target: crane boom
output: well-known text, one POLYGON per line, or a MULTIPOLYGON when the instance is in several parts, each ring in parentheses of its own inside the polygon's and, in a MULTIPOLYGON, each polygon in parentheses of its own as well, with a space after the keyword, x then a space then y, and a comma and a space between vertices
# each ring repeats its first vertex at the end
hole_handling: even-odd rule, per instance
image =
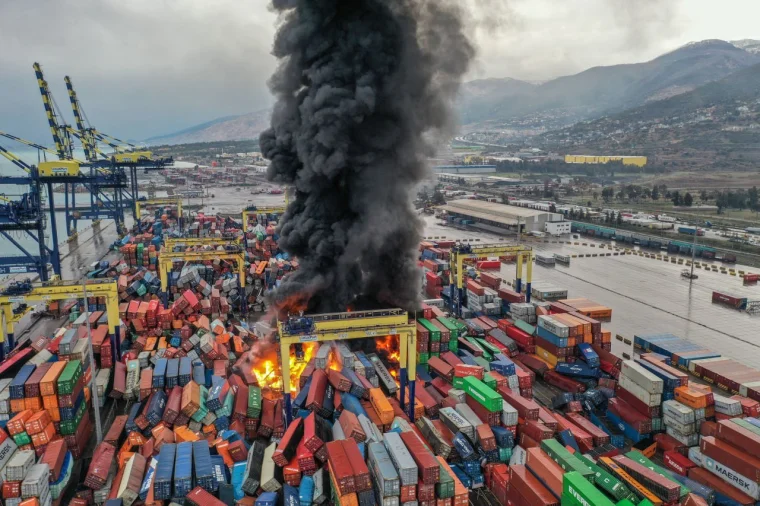
POLYGON ((47 82, 45 79, 39 63, 35 62, 33 66, 42 98, 44 107, 59 159, 73 159, 73 154, 70 137, 64 127, 59 124, 58 117, 56 113, 56 106, 51 93, 47 82))
POLYGON ((45 152, 49 154, 57 156, 57 152, 45 146, 23 139, 11 134, 1 131, 0 130, 0 135, 7 138, 29 146, 45 152))
POLYGON ((85 154, 86 160, 92 162, 97 160, 96 149, 97 151, 96 142, 92 134, 92 129, 87 127, 85 123, 86 118, 69 76, 65 76, 64 80, 67 88, 77 128, 81 134, 79 138, 82 144, 85 154))
POLYGON ((22 160, 17 156, 6 149, 0 145, 0 155, 7 159, 16 166, 28 173, 32 172, 31 171, 32 167, 22 160))

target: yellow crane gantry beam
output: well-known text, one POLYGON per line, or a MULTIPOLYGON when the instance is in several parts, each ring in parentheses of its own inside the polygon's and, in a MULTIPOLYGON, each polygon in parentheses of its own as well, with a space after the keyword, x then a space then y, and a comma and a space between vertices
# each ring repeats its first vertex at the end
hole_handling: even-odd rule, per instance
POLYGON ((0 343, 4 343, 7 339, 9 343, 13 343, 14 326, 16 322, 13 313, 13 304, 20 303, 25 303, 30 306, 36 302, 46 302, 73 299, 83 299, 93 297, 103 297, 106 301, 106 308, 108 332, 115 340, 113 348, 117 361, 120 356, 120 350, 118 292, 116 281, 99 281, 87 282, 85 286, 76 282, 59 282, 49 285, 33 285, 31 291, 20 294, 0 294, 0 312, 4 321, 3 331, 0 337, 0 343))
POLYGON ((386 310, 378 310, 308 315, 302 317, 313 320, 313 328, 307 332, 292 334, 288 332, 282 321, 278 321, 277 327, 280 344, 280 360, 282 369, 283 389, 286 405, 286 414, 290 414, 290 403, 291 399, 289 362, 291 345, 309 342, 318 342, 380 337, 392 335, 399 337, 399 357, 402 399, 403 404, 403 394, 407 381, 409 388, 409 403, 412 414, 415 401, 415 389, 417 360, 416 327, 415 323, 409 321, 408 313, 400 309, 390 309, 386 310))
POLYGON ((522 287, 522 263, 527 260, 527 272, 526 301, 530 302, 530 295, 532 279, 532 270, 533 256, 532 247, 523 245, 485 244, 479 245, 464 244, 453 247, 450 252, 451 277, 452 287, 451 296, 454 297, 454 290, 458 291, 456 313, 461 314, 461 305, 463 296, 464 278, 463 263, 466 258, 477 258, 490 255, 505 255, 512 254, 516 255, 516 283, 515 290, 520 294, 522 287))
POLYGON ((240 246, 242 239, 240 237, 232 239, 228 238, 205 237, 203 238, 166 238, 164 241, 164 246, 167 252, 172 252, 175 247, 184 245, 185 246, 240 246))

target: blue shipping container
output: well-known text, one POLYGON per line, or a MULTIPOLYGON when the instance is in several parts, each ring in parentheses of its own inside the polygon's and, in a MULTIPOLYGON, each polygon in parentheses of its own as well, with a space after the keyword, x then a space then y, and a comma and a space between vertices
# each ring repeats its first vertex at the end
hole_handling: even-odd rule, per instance
POLYGON ((193 442, 193 459, 195 470, 195 475, 196 485, 211 493, 215 492, 218 486, 213 471, 208 441, 202 440, 193 442))
MULTIPOLYGON (((172 443, 164 443, 161 447, 159 455, 153 487, 155 500, 167 500, 171 498, 173 473, 175 464, 176 448, 177 445, 172 443)), ((204 440, 204 444, 208 444, 204 440)))
POLYGON ((193 465, 192 455, 193 451, 193 442, 183 442, 177 444, 175 460, 174 477, 174 497, 181 498, 188 494, 193 489, 193 475, 192 471, 193 465))

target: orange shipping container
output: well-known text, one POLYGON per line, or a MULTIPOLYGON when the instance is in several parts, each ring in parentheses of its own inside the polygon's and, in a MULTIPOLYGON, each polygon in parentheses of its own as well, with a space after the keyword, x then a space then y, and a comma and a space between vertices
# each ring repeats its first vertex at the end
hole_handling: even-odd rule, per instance
POLYGON ((47 372, 40 381, 40 394, 43 396, 51 396, 57 394, 57 384, 58 378, 66 366, 68 361, 64 360, 55 362, 51 365, 47 372))
POLYGON ((370 401, 382 423, 386 425, 392 423, 394 416, 393 408, 383 392, 380 388, 373 388, 369 390, 370 401))

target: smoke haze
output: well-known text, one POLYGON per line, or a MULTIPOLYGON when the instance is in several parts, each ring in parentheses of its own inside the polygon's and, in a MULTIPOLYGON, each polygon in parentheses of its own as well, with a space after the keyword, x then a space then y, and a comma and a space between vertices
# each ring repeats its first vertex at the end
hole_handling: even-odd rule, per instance
POLYGON ((419 301, 420 281, 415 259, 422 224, 411 204, 412 190, 428 173, 426 158, 434 152, 434 141, 448 137, 453 130, 451 105, 475 52, 463 30, 463 17, 455 2, 432 0, 275 0, 272 7, 282 15, 273 50, 280 63, 269 85, 277 100, 269 129, 260 136, 262 151, 271 162, 268 173, 270 180, 295 185, 295 197, 280 222, 280 246, 300 261, 299 269, 288 276, 273 297, 280 306, 307 302, 310 312, 344 311, 360 299, 413 310, 419 301))

